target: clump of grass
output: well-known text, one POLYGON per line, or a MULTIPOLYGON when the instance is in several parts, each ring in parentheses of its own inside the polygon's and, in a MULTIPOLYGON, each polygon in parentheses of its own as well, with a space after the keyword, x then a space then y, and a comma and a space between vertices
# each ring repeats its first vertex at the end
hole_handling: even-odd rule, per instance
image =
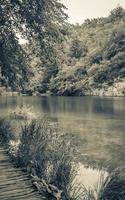
POLYGON ((45 180, 48 184, 54 185, 56 187, 61 191, 63 191, 62 194, 64 200, 68 200, 71 199, 71 193, 70 191, 73 179, 74 179, 75 173, 74 157, 73 152, 74 152, 74 148, 67 134, 61 133, 63 132, 56 127, 50 126, 48 121, 47 118, 43 118, 41 122, 39 121, 33 120, 30 124, 28 123, 23 126, 20 138, 20 142, 18 151, 17 156, 18 165, 24 168, 25 167, 30 175, 36 176, 40 178, 45 180))
POLYGON ((18 161, 20 166, 27 167, 32 163, 32 164, 36 171, 36 167, 37 169, 37 173, 39 172, 40 174, 45 173, 44 170, 45 166, 42 165, 46 165, 46 154, 48 143, 50 139, 50 133, 48 127, 47 129, 48 125, 46 119, 43 119, 40 123, 35 120, 31 121, 31 123, 26 123, 24 124, 26 125, 22 126, 22 130, 20 136, 20 143, 18 151, 18 161), (39 171, 39 164, 41 167, 41 171, 39 171), (40 157, 41 155, 42 153, 42 157, 40 157), (38 162, 42 161, 41 162, 41 163, 38 162))
POLYGON ((105 181, 101 190, 101 194, 99 198, 99 200, 124 200, 125 198, 125 167, 123 166, 116 168, 107 178, 105 181))
POLYGON ((37 118, 37 116, 34 112, 32 107, 31 106, 27 106, 24 105, 20 106, 19 108, 19 106, 14 109, 15 110, 10 110, 8 114, 11 119, 22 120, 32 120, 37 118))
POLYGON ((69 189, 76 174, 76 167, 74 161, 74 145, 73 147, 72 142, 69 138, 67 133, 67 135, 62 133, 63 134, 59 134, 59 133, 56 129, 54 136, 52 136, 52 142, 50 147, 50 152, 52 156, 50 158, 50 162, 53 168, 51 172, 50 181, 50 183, 54 185, 58 188, 63 191, 62 196, 63 194, 63 199, 71 199, 71 194, 69 189))
POLYGON ((15 135, 12 129, 11 123, 9 119, 7 119, 1 118, 0 121, 0 144, 3 145, 8 145, 11 139, 12 141, 15 137, 15 135))

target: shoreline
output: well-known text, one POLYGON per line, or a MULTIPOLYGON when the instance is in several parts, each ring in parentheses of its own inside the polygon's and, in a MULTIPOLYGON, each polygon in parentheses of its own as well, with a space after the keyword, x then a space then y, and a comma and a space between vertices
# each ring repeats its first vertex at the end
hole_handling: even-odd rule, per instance
POLYGON ((5 96, 10 97, 19 96, 23 96, 38 97, 88 97, 86 96, 95 97, 123 97, 124 99, 125 95, 124 94, 122 95, 123 94, 119 95, 111 95, 103 94, 97 95, 99 94, 93 94, 79 95, 62 95, 54 94, 56 95, 52 94, 51 95, 45 94, 39 94, 35 95, 31 94, 33 95, 28 94, 24 94, 17 92, 4 92, 6 93, 1 93, 0 96, 1 97, 5 96))

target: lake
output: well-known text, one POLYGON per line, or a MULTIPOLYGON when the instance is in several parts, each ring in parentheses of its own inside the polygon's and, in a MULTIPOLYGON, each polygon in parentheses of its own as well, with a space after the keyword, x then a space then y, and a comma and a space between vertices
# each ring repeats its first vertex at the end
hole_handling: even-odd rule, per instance
POLYGON ((8 111, 18 106, 27 105, 32 106, 35 113, 38 113, 42 116, 47 115, 52 121, 57 123, 64 128, 67 133, 73 133, 76 140, 76 144, 78 148, 78 160, 86 166, 92 167, 96 169, 96 166, 104 167, 108 168, 109 171, 119 166, 125 165, 125 98, 121 98, 103 97, 44 97, 32 97, 23 96, 19 97, 0 97, 0 115, 3 116, 7 115, 8 111))

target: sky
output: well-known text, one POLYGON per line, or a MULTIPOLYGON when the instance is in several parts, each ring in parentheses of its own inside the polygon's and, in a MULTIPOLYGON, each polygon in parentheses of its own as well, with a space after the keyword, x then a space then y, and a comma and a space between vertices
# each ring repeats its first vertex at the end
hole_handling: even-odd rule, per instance
POLYGON ((71 23, 75 24, 76 23, 83 23, 85 19, 90 18, 104 17, 108 16, 111 10, 115 8, 119 5, 125 8, 125 0, 61 0, 62 3, 68 8, 67 12, 69 16, 70 17, 68 21, 71 23))

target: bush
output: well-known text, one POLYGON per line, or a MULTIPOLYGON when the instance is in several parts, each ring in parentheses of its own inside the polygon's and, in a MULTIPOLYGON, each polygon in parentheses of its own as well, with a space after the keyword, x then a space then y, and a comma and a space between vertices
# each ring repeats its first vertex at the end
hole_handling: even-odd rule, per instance
POLYGON ((125 68, 122 68, 119 73, 119 74, 121 78, 125 77, 125 68))

